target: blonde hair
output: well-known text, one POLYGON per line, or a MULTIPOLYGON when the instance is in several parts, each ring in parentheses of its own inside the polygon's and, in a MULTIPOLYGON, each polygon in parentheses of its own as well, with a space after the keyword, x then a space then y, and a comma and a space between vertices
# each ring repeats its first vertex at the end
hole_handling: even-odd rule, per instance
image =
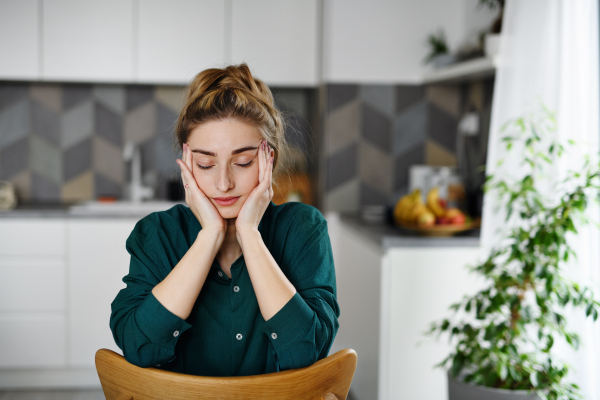
POLYGON ((280 111, 275 107, 273 96, 270 89, 259 79, 253 77, 248 66, 244 63, 237 65, 231 65, 224 68, 213 68, 207 69, 197 74, 188 86, 184 105, 177 120, 175 130, 175 139, 180 150, 189 137, 191 131, 199 125, 211 121, 222 120, 231 118, 254 125, 274 151, 274 176, 281 159, 286 159, 281 155, 289 153, 289 149, 284 134, 285 122, 280 111))

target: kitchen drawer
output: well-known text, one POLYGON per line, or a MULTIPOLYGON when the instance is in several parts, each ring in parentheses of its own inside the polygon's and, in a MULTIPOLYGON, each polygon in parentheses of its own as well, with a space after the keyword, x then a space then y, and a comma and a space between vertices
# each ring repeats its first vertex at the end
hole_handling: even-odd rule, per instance
POLYGON ((42 315, 10 314, 0 313, 0 368, 28 368, 51 367, 66 367, 66 319, 64 315, 42 315))
POLYGON ((60 260, 52 261, 17 260, 11 261, 0 259, 0 311, 62 311, 66 309, 66 263, 60 260))
POLYGON ((0 221, 0 256, 9 255, 25 255, 64 256, 66 252, 66 220, 50 220, 46 221, 37 219, 4 219, 0 221))

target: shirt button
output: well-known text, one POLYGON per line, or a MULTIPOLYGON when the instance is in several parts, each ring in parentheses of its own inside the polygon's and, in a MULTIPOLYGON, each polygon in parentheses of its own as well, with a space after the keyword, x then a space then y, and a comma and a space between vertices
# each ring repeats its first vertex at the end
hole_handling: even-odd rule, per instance
POLYGON ((218 271, 219 278, 220 277, 224 276, 222 275, 224 274, 220 271, 218 271))
POLYGON ((173 332, 173 336, 176 337, 179 335, 179 331, 177 330, 173 332))
POLYGON ((233 292, 239 292, 240 289, 239 286, 234 286, 233 290, 235 291, 233 292))
POLYGON ((241 333, 238 333, 236 336, 237 339, 240 340, 241 340, 243 336, 242 335, 241 333))
POLYGON ((277 335, 274 331, 271 335, 272 339, 277 339, 277 335))

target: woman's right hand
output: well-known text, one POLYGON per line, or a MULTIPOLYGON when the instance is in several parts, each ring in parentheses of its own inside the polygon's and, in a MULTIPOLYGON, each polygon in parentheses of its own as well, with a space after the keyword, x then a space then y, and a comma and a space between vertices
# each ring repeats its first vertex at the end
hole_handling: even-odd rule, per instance
POLYGON ((188 145, 184 142, 182 153, 182 160, 176 160, 181 169, 181 176, 185 191, 185 201, 200 223, 202 229, 213 229, 224 234, 227 228, 227 224, 211 201, 207 197, 199 187, 193 175, 193 157, 188 145))

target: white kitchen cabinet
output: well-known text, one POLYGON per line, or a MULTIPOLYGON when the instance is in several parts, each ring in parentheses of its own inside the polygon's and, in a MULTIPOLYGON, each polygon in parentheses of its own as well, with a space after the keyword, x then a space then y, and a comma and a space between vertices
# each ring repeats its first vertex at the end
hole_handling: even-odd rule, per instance
POLYGON ((0 5, 0 53, 2 57, 0 64, 0 79, 35 80, 40 79, 39 38, 39 25, 38 21, 40 13, 38 0, 1 0, 0 5))
POLYGON ((480 253, 476 238, 393 238, 394 244, 380 245, 367 233, 378 229, 345 221, 336 213, 327 213, 327 218, 336 271, 337 298, 340 308, 339 329, 330 353, 346 348, 357 350, 358 362, 351 388, 352 397, 358 400, 426 399, 431 400, 447 400, 446 374, 433 366, 446 357, 451 349, 446 340, 438 342, 423 335, 433 321, 450 316, 449 305, 461 299, 464 294, 472 293, 484 284, 476 276, 469 273, 466 265, 475 263, 480 253))
POLYGON ((42 76, 43 80, 110 82, 132 82, 134 77, 134 51, 133 32, 134 15, 133 0, 43 0, 42 25, 43 42, 42 61, 42 76))
POLYGON ((67 339, 66 326, 66 294, 65 290, 66 274, 66 248, 65 244, 66 222, 59 220, 2 219, 0 225, 0 368, 22 368, 63 367, 67 365, 66 348, 67 339))
POLYGON ((315 86, 319 84, 319 12, 319 0, 232 0, 231 33, 231 50, 233 63, 246 62, 257 77, 265 81, 268 85, 285 86, 315 86))
POLYGON ((226 39, 225 30, 225 0, 179 0, 175 1, 153 0, 140 0, 139 5, 139 20, 137 56, 139 65, 136 80, 140 82, 183 84, 189 82, 198 72, 210 67, 221 67, 225 60, 226 39))
POLYGON ((101 348, 107 348, 122 354, 121 350, 115 344, 109 324, 112 302, 120 290, 126 286, 121 280, 128 273, 130 256, 125 247, 125 242, 139 219, 74 219, 69 222, 69 305, 69 365, 74 366, 94 367, 94 359, 96 351, 101 348))

